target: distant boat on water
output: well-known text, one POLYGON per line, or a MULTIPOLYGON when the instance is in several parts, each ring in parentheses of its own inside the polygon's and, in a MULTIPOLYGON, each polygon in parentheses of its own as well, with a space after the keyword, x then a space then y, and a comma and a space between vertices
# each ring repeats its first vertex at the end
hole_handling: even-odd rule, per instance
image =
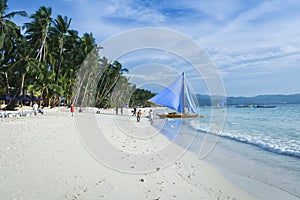
POLYGON ((224 99, 219 103, 218 102, 217 106, 213 106, 214 109, 222 109, 227 107, 227 104, 226 99, 224 99))
POLYGON ((252 107, 257 108, 274 108, 277 106, 273 105, 255 105, 252 107))
POLYGON ((177 111, 166 114, 159 114, 157 115, 161 118, 192 118, 203 117, 198 115, 198 110, 193 99, 191 95, 190 90, 185 82, 184 71, 178 78, 161 92, 152 98, 147 101, 149 101, 160 105, 165 106, 175 111, 177 111), (184 107, 187 106, 187 109, 184 107))
POLYGON ((254 106, 251 105, 235 105, 232 107, 237 108, 249 108, 254 106))

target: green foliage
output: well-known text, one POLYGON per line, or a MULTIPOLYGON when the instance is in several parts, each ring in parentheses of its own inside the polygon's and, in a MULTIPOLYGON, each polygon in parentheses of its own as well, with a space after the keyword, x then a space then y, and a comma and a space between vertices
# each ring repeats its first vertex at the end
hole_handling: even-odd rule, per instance
POLYGON ((118 61, 109 61, 106 57, 101 58, 99 52, 100 46, 96 44, 95 40, 92 33, 84 33, 82 37, 78 36, 78 31, 70 29, 72 20, 66 16, 59 15, 55 18, 52 17, 52 9, 49 7, 42 6, 34 13, 29 16, 28 21, 24 25, 24 35, 22 35, 18 27, 11 19, 17 15, 27 17, 27 12, 21 11, 7 13, 7 0, 0 0, 0 95, 7 93, 15 94, 13 96, 26 95, 32 95, 37 96, 43 99, 45 105, 50 105, 54 106, 62 95, 67 99, 67 103, 74 101, 80 106, 121 107, 129 104, 130 97, 133 96, 132 105, 146 106, 151 104, 145 101, 152 97, 152 92, 138 89, 135 92, 135 86, 131 86, 128 79, 124 75, 128 70, 121 65, 118 61))
POLYGON ((141 89, 137 88, 133 93, 130 99, 130 101, 129 106, 132 107, 138 106, 139 107, 149 107, 151 106, 151 102, 147 101, 155 95, 148 90, 141 89))

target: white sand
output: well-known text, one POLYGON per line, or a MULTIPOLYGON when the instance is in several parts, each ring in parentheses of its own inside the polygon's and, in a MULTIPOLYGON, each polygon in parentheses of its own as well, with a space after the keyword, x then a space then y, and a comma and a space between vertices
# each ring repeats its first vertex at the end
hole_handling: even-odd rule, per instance
POLYGON ((0 189, 1 199, 145 199, 239 199, 243 200, 254 199, 229 182, 216 170, 204 161, 198 159, 193 153, 185 151, 168 140, 149 124, 148 120, 143 117, 139 124, 125 109, 124 116, 102 113, 98 115, 86 112, 80 113, 76 112, 73 118, 65 108, 59 110, 46 110, 45 115, 16 118, 10 118, 0 119, 0 189), (98 124, 92 124, 93 120, 98 124), (100 127, 100 131, 94 130, 100 127), (96 139, 101 137, 101 141, 96 139))

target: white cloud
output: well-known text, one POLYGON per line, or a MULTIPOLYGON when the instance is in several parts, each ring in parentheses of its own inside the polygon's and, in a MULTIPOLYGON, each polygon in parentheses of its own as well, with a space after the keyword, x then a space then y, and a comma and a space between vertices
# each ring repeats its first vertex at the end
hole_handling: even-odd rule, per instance
MULTIPOLYGON (((227 81, 231 82, 240 81, 246 82, 258 76, 268 75, 277 76, 284 69, 291 70, 291 76, 296 73, 300 73, 299 69, 300 33, 300 3, 296 0, 276 1, 230 0, 222 1, 214 0, 200 1, 196 0, 176 1, 145 1, 133 0, 125 1, 119 0, 115 1, 79 0, 63 0, 68 8, 65 13, 59 13, 72 18, 72 27, 81 33, 92 32, 100 45, 103 40, 114 35, 135 28, 150 27, 164 27, 184 33, 193 39, 207 51, 227 81)), ((191 67, 182 59, 172 59, 173 57, 166 54, 150 55, 133 55, 122 58, 125 63, 135 66, 141 65, 143 60, 149 63, 155 62, 173 67, 178 71, 183 70, 192 73, 191 67)), ((184 48, 189 58, 195 56, 194 51, 183 44, 175 44, 174 48, 184 48)), ((62 7, 57 8, 49 0, 45 0, 45 5, 52 5, 53 11, 65 9, 62 7)), ((10 0, 8 4, 21 6, 22 2, 15 0, 10 0)), ((199 56, 198 65, 207 65, 199 56)), ((120 41, 119 48, 125 45, 127 41, 120 41)), ((166 38, 165 43, 177 38, 166 38)), ((143 76, 145 80, 153 77, 149 76, 143 76)), ((247 89, 251 92, 251 88, 247 89)))

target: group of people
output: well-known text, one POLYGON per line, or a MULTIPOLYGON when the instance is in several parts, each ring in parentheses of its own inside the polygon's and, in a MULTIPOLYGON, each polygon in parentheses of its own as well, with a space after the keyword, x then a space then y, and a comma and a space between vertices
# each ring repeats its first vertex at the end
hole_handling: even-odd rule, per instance
MULTIPOLYGON (((137 118, 137 122, 140 122, 141 114, 142 116, 142 112, 140 109, 137 113, 136 111, 138 110, 134 107, 132 111, 132 116, 136 116, 137 118)), ((153 124, 154 120, 154 113, 151 108, 149 112, 149 117, 151 125, 153 124)))
MULTIPOLYGON (((136 116, 137 120, 137 122, 141 122, 140 121, 142 115, 142 111, 140 110, 137 112, 136 113, 137 109, 135 108, 133 108, 132 112, 132 116, 136 116)), ((154 120, 154 113, 151 108, 149 112, 149 117, 151 125, 153 124, 154 120)), ((72 116, 74 116, 75 107, 73 103, 70 106, 70 111, 72 116)), ((97 113, 100 114, 100 110, 98 109, 97 113)), ((35 106, 34 104, 34 108, 35 110, 35 106)))
MULTIPOLYGON (((37 102, 33 102, 35 103, 32 105, 34 116, 35 116, 39 113, 44 114, 44 110, 42 106, 39 108, 39 104, 38 106, 37 102)), ((70 111, 73 117, 75 111, 75 107, 73 103, 72 103, 70 107, 70 111)))

